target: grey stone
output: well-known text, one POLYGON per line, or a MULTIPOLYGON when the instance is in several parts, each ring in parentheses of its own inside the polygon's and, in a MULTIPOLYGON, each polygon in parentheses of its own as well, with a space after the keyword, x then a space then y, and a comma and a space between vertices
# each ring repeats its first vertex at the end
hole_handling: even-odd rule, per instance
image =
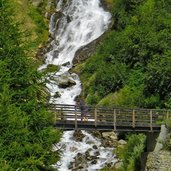
POLYGON ((126 145, 128 143, 126 141, 121 139, 122 140, 120 140, 117 142, 121 145, 126 145))

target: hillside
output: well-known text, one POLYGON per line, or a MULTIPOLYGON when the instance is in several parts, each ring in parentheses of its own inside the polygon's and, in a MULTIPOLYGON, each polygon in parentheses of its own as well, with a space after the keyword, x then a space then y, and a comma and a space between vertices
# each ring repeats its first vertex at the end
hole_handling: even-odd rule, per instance
POLYGON ((171 2, 168 0, 164 1, 146 0, 112 0, 108 1, 106 0, 107 6, 110 10, 112 14, 112 25, 109 31, 103 36, 103 40, 101 41, 93 54, 89 58, 89 59, 76 66, 75 70, 80 74, 83 88, 82 96, 85 98, 88 104, 111 105, 117 106, 132 107, 157 108, 169 108, 171 104, 170 102, 171 84, 171 37, 170 31, 171 29, 171 2))

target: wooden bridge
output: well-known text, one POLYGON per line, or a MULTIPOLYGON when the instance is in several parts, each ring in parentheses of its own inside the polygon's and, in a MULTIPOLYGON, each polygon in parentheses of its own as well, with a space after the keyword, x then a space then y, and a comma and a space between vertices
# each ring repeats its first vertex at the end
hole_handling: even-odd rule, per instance
POLYGON ((171 119, 171 110, 159 109, 135 109, 121 108, 103 107, 99 107, 87 106, 88 108, 88 113, 84 119, 81 115, 80 107, 79 106, 71 105, 51 105, 51 109, 54 111, 55 115, 55 121, 54 125, 58 128, 64 130, 84 129, 85 130, 113 130, 119 132, 123 131, 128 132, 132 131, 139 132, 159 132, 161 124, 164 124, 165 119, 171 119))

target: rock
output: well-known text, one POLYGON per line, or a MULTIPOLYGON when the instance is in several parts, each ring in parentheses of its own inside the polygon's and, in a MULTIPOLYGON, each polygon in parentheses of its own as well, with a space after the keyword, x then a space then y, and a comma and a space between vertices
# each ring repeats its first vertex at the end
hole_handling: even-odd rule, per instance
POLYGON ((92 131, 91 134, 96 137, 100 139, 102 139, 102 135, 101 132, 97 131, 92 131))
POLYGON ((99 148, 95 145, 93 145, 93 149, 97 149, 99 148))
POLYGON ((42 0, 32 0, 32 2, 33 6, 38 7, 42 2, 42 0))
POLYGON ((94 160, 90 163, 93 164, 97 164, 97 160, 94 160))
POLYGON ((100 154, 100 152, 99 151, 95 151, 94 155, 97 156, 101 155, 100 154))
POLYGON ((62 95, 58 92, 57 91, 53 97, 56 98, 60 97, 62 95))
POLYGON ((70 62, 67 62, 62 65, 63 66, 69 66, 70 64, 70 62))
POLYGON ((110 139, 115 140, 113 141, 117 140, 117 136, 116 133, 112 132, 103 132, 102 134, 103 138, 110 139))
POLYGON ((77 141, 82 141, 82 140, 85 136, 82 132, 81 130, 76 130, 73 135, 74 140, 77 141))
POLYGON ((161 130, 158 138, 157 139, 157 143, 155 147, 154 151, 158 152, 159 151, 163 148, 163 143, 166 139, 167 137, 168 131, 165 125, 161 125, 161 130))
POLYGON ((47 68, 44 69, 44 72, 48 73, 57 72, 59 71, 59 66, 52 64, 48 64, 47 68))
POLYGON ((121 140, 118 141, 118 144, 122 145, 126 145, 128 143, 126 141, 121 139, 121 140))
POLYGON ((99 43, 103 40, 103 35, 101 36, 95 40, 84 47, 79 49, 76 53, 75 58, 74 56, 73 64, 76 64, 84 61, 88 58, 94 53, 96 48, 97 48, 99 43))
POLYGON ((114 167, 116 170, 122 167, 123 163, 124 162, 118 161, 120 162, 116 162, 114 166, 114 167))
POLYGON ((74 86, 75 84, 76 86, 76 82, 70 78, 66 75, 64 75, 58 78, 57 79, 56 81, 58 82, 58 86, 61 88, 65 88, 74 86))
POLYGON ((153 152, 149 153, 148 157, 147 158, 146 166, 145 171, 170 171, 171 169, 171 152, 169 151, 160 151, 158 152, 153 152))
POLYGON ((77 148, 76 147, 72 147, 70 150, 73 152, 77 150, 77 148))

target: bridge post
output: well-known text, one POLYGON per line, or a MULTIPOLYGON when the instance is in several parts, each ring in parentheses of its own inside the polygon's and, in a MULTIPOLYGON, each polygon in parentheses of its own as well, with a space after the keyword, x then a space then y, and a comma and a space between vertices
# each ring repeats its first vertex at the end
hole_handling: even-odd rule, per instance
POLYGON ((114 121, 113 125, 114 127, 114 131, 116 131, 116 109, 114 109, 114 115, 113 119, 114 121))
POLYGON ((97 127, 97 111, 96 107, 94 111, 95 123, 95 127, 97 127))
POLYGON ((132 127, 135 128, 135 110, 133 110, 132 115, 132 127))
POLYGON ((169 118, 169 111, 167 110, 166 117, 167 121, 169 118))
POLYGON ((64 120, 63 113, 63 109, 62 106, 60 112, 61 120, 64 120))
POLYGON ((150 130, 152 133, 153 129, 153 112, 154 111, 150 110, 150 130))
POLYGON ((77 107, 75 105, 74 109, 75 107, 75 130, 76 130, 78 126, 77 125, 77 107))

